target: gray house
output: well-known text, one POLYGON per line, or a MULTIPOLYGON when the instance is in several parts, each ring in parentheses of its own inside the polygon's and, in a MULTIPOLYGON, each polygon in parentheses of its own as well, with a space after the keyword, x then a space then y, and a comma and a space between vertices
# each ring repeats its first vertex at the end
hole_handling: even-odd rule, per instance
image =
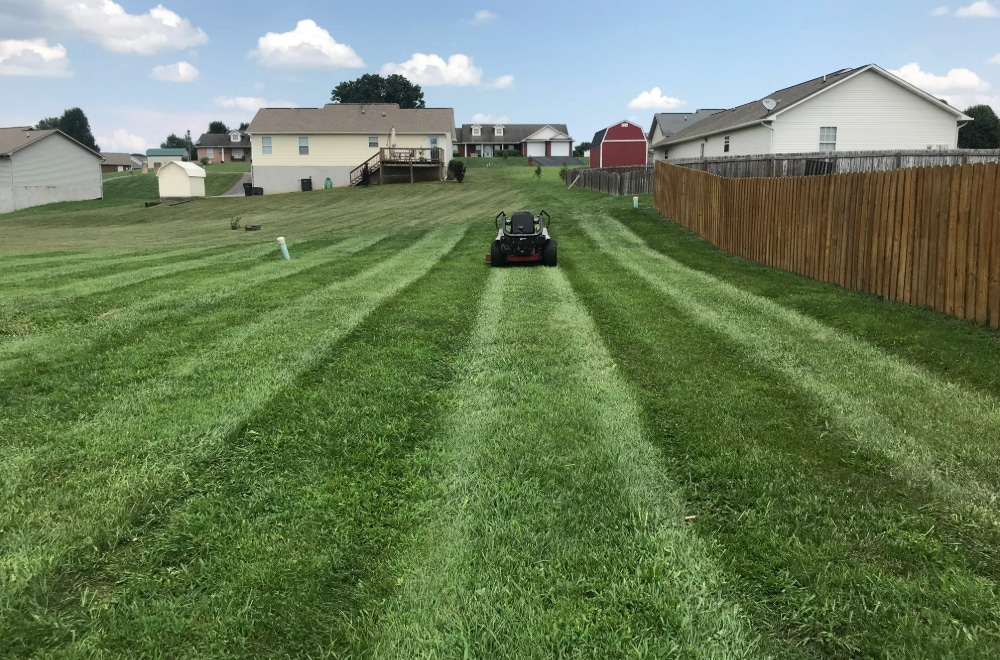
POLYGON ((692 113, 656 113, 648 135, 649 144, 653 159, 665 159, 667 148, 665 143, 668 138, 696 123, 712 115, 723 111, 723 109, 699 109, 692 113))
POLYGON ((58 130, 34 130, 30 127, 0 128, 0 214, 54 202, 98 199, 103 197, 103 184, 101 168, 102 156, 58 130))

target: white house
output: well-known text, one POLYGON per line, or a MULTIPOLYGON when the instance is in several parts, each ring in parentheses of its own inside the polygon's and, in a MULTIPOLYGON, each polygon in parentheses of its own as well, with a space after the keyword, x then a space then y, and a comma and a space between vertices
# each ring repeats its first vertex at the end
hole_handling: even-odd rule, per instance
POLYGON ((158 179, 159 193, 160 198, 183 198, 204 197, 206 172, 203 168, 191 162, 175 161, 170 161, 161 166, 156 173, 158 179))
POLYGON ((103 182, 101 168, 102 156, 58 130, 34 130, 30 127, 0 128, 0 214, 53 202, 98 199, 103 198, 103 182))
POLYGON ((248 127, 253 155, 252 170, 253 186, 263 188, 265 194, 300 190, 304 179, 312 179, 319 188, 328 178, 333 187, 351 185, 351 173, 384 150, 392 149, 395 154, 413 154, 415 162, 426 160, 428 171, 436 178, 444 178, 447 157, 453 153, 454 131, 454 111, 450 108, 401 109, 397 104, 328 104, 321 108, 261 108, 248 127))
POLYGON ((667 160, 691 158, 767 154, 848 151, 951 149, 957 148, 959 128, 972 119, 956 109, 874 64, 842 70, 771 93, 767 97, 711 115, 659 142, 665 148, 667 160))

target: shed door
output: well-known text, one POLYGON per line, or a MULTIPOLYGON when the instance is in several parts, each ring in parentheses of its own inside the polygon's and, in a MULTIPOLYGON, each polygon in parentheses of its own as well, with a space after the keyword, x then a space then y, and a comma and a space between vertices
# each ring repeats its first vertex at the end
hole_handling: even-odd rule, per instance
POLYGON ((570 156, 570 143, 563 141, 561 142, 552 142, 551 151, 551 156, 562 156, 566 157, 570 156))
POLYGON ((545 157, 545 142, 527 142, 527 157, 545 157))

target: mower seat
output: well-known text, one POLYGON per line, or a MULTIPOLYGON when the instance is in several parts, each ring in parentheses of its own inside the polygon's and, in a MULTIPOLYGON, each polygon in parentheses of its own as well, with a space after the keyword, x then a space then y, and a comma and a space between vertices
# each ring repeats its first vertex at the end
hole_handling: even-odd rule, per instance
POLYGON ((510 222, 511 228, 509 233, 513 234, 531 235, 536 233, 535 224, 535 216, 529 211, 517 211, 511 217, 510 222))

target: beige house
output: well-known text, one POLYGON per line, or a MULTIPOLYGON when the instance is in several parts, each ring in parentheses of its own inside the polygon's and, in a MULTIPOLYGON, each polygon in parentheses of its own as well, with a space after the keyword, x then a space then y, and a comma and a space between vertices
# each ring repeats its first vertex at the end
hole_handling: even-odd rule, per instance
POLYGON ((103 197, 103 182, 101 170, 102 156, 58 130, 34 130, 30 127, 0 128, 0 214, 53 202, 99 199, 103 197))
POLYGON ((402 109, 396 104, 328 104, 321 108, 261 108, 247 129, 251 137, 253 186, 263 188, 265 194, 305 189, 304 180, 310 181, 309 186, 321 188, 329 178, 331 186, 342 187, 358 182, 357 171, 367 162, 375 183, 392 169, 413 171, 414 166, 426 177, 444 179, 447 158, 452 152, 454 137, 454 111, 448 108, 402 109))
POLYGON ((972 119, 962 112, 874 64, 841 70, 772 93, 765 97, 728 110, 714 113, 654 144, 658 158, 664 153, 667 160, 748 155, 815 152, 956 149, 959 128, 972 119))
POLYGON ((205 196, 205 183, 206 171, 201 167, 191 162, 171 161, 160 167, 157 173, 159 188, 159 197, 164 198, 192 198, 205 196))

